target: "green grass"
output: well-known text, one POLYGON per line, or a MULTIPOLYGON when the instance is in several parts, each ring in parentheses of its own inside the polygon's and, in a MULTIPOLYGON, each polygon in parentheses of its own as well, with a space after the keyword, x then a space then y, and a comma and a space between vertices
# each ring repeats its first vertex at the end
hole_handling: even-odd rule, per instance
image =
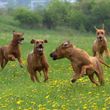
MULTIPOLYGON (((6 65, 5 69, 0 72, 0 110, 110 110, 110 72, 109 74, 110 69, 104 67, 105 81, 105 85, 100 87, 97 87, 89 81, 88 77, 84 77, 78 80, 76 83, 72 84, 70 81, 71 77, 72 79, 73 72, 70 63, 67 59, 63 59, 55 61, 52 60, 49 56, 49 55, 61 42, 65 40, 69 40, 78 47, 83 49, 87 51, 91 56, 92 54, 91 49, 94 38, 95 40, 95 35, 87 33, 86 34, 82 34, 78 32, 66 31, 56 31, 58 32, 51 30, 52 31, 46 30, 24 30, 17 28, 14 29, 25 33, 24 36, 25 39, 23 45, 21 45, 23 62, 24 62, 24 69, 20 68, 17 61, 15 62, 10 62, 6 65), (48 60, 49 66, 50 64, 49 73, 49 79, 45 84, 43 81, 43 73, 39 78, 41 82, 39 83, 34 83, 30 80, 29 75, 26 68, 26 58, 28 53, 33 50, 33 45, 29 43, 32 38, 37 39, 47 39, 49 44, 45 44, 45 53, 48 60)), ((12 34, 11 29, 7 29, 8 32, 4 31, 5 27, 3 27, 3 29, 0 34, 0 45, 4 45, 9 43, 12 38, 12 34)), ((110 63, 110 59, 104 59, 106 60, 109 65, 110 63)), ((15 27, 11 25, 13 30, 14 28, 15 27)), ((110 41, 109 43, 109 49, 110 47, 110 41)), ((109 42, 109 37, 108 40, 109 42)))

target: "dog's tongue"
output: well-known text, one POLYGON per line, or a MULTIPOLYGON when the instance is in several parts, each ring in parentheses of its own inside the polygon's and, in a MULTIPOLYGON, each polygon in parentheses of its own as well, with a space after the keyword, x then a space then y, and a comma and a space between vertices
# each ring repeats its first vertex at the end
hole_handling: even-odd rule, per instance
POLYGON ((23 44, 23 42, 20 42, 20 44, 23 44))
POLYGON ((19 41, 18 42, 19 44, 23 44, 23 42, 19 41))
POLYGON ((43 51, 43 48, 38 48, 38 51, 43 51))

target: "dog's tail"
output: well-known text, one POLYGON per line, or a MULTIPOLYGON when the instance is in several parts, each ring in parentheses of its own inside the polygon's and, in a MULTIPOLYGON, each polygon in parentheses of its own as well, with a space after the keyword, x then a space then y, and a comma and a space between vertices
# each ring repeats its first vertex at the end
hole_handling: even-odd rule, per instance
POLYGON ((106 67, 110 68, 110 66, 104 62, 104 61, 99 58, 98 57, 99 62, 106 66, 106 67))

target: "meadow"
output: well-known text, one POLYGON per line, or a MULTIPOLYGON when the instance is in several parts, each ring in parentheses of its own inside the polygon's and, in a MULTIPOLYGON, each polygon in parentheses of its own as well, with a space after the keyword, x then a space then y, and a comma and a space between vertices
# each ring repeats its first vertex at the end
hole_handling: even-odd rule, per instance
MULTIPOLYGON (((5 69, 0 71, 0 110, 110 110, 110 69, 107 68, 103 66, 104 70, 105 80, 105 84, 104 86, 100 86, 98 87, 91 83, 87 76, 80 79, 75 83, 72 84, 70 81, 72 77, 73 73, 70 63, 67 59, 62 59, 55 61, 52 60, 49 56, 50 53, 61 43, 66 40, 70 40, 76 46, 85 50, 91 55, 92 55, 92 50, 91 52, 92 44, 95 38, 95 34, 87 33, 80 33, 76 31, 69 30, 65 30, 59 31, 40 29, 32 30, 28 30, 16 29, 15 27, 15 30, 24 32, 24 36, 25 40, 21 46, 22 54, 22 56, 24 67, 22 68, 21 69, 17 61, 13 62, 9 62, 6 66, 5 69), (38 75, 41 82, 39 83, 34 83, 30 80, 29 75, 26 68, 26 58, 28 53, 33 50, 33 45, 29 43, 32 38, 37 39, 47 39, 49 44, 45 44, 45 53, 48 60, 49 66, 50 64, 49 73, 49 79, 45 84, 43 81, 43 73, 40 77, 39 73, 38 75)), ((8 26, 5 31, 5 27, 0 33, 0 45, 4 45, 9 43, 12 38, 12 33, 11 28, 9 32, 8 26)), ((109 65, 110 63, 110 59, 105 59, 105 60, 109 65)), ((108 37, 109 47, 110 49, 110 42, 108 37)))

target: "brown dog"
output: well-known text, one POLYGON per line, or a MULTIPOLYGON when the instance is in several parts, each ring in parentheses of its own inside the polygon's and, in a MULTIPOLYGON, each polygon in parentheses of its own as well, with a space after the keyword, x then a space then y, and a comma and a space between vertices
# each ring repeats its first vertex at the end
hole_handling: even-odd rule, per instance
POLYGON ((0 65, 2 69, 5 67, 9 60, 10 61, 15 61, 17 59, 21 67, 22 67, 22 62, 21 57, 20 46, 19 46, 22 42, 23 39, 24 41, 23 34, 24 33, 17 32, 13 32, 13 38, 10 44, 0 47, 0 65))
POLYGON ((97 58, 95 57, 90 57, 88 54, 88 53, 81 49, 77 48, 74 46, 68 41, 67 41, 63 43, 57 48, 56 49, 56 50, 49 55, 54 59, 52 60, 54 60, 62 58, 66 58, 70 60, 71 62, 72 67, 75 73, 73 76, 72 80, 70 81, 74 82, 79 78, 85 74, 83 73, 86 73, 91 81, 97 85, 99 85, 97 81, 94 78, 94 74, 96 74, 101 85, 104 83, 104 78, 103 71, 101 65, 101 64, 97 58))
POLYGON ((97 29, 95 26, 96 31, 97 39, 94 41, 92 51, 93 49, 93 56, 96 56, 102 59, 103 59, 103 53, 105 52, 107 57, 109 57, 110 55, 107 44, 107 38, 106 40, 105 34, 104 25, 102 29, 97 29))
POLYGON ((39 82, 39 80, 37 76, 37 73, 35 72, 39 72, 43 71, 45 79, 44 80, 44 81, 48 80, 48 67, 49 67, 46 59, 44 53, 43 48, 43 44, 48 42, 46 41, 48 40, 33 40, 32 38, 31 43, 32 44, 34 44, 34 48, 33 52, 28 55, 27 62, 28 65, 27 66, 28 72, 30 73, 30 77, 33 82, 35 82, 35 80, 39 82))

